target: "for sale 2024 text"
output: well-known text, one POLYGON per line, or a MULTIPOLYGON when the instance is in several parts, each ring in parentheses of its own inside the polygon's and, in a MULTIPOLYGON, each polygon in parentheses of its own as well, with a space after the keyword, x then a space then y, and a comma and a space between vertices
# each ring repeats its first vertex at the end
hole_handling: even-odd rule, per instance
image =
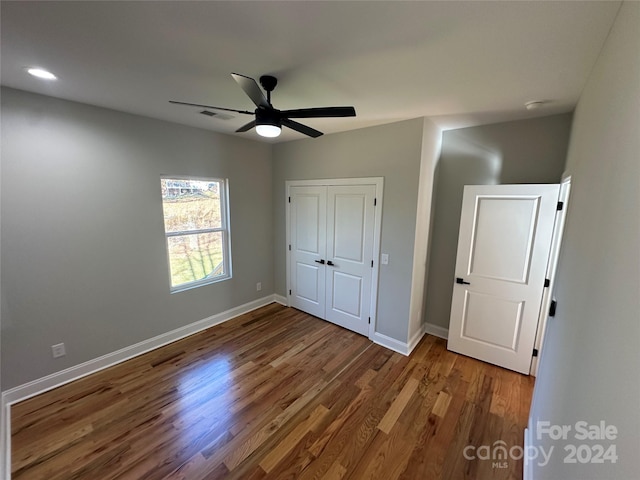
POLYGON ((618 458, 615 444, 609 442, 616 440, 618 433, 617 427, 613 425, 607 425, 604 420, 596 424, 591 424, 585 421, 579 421, 572 425, 562 424, 552 424, 547 421, 538 421, 536 427, 536 440, 542 440, 546 437, 555 441, 565 441, 574 440, 580 442, 584 441, 590 443, 569 443, 564 446, 565 455, 563 463, 616 463, 618 458), (595 441, 603 443, 593 443, 595 441))

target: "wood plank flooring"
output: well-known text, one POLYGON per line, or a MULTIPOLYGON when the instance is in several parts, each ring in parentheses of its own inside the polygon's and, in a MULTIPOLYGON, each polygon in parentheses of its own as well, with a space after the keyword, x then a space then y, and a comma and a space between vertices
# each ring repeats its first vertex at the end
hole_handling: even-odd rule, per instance
POLYGON ((371 343, 368 339, 298 311, 272 304, 190 337, 13 406, 11 410, 12 438, 12 470, 14 479, 136 479, 406 479, 521 479, 522 461, 465 460, 465 446, 493 446, 495 441, 504 441, 507 447, 522 446, 534 379, 446 351, 446 341, 426 335, 408 358, 371 343))

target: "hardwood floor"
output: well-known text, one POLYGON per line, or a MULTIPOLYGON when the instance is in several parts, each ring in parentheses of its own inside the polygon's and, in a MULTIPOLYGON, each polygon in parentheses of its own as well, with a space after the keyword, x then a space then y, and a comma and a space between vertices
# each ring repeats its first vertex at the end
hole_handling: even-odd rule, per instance
POLYGON ((534 379, 446 351, 446 341, 426 335, 408 358, 371 343, 368 339, 298 311, 274 303, 203 332, 23 402, 11 407, 13 479, 278 479, 516 479, 521 478, 522 460, 465 460, 465 446, 491 446, 503 440, 507 448, 522 446, 534 379))

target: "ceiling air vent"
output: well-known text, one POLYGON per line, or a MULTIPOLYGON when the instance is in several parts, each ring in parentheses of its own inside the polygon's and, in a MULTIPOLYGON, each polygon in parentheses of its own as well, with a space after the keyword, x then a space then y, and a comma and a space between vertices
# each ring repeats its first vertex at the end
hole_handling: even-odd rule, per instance
POLYGON ((225 120, 230 120, 235 117, 231 115, 223 113, 208 111, 210 110, 204 110, 200 112, 201 114, 210 117, 215 117, 216 119, 225 120))

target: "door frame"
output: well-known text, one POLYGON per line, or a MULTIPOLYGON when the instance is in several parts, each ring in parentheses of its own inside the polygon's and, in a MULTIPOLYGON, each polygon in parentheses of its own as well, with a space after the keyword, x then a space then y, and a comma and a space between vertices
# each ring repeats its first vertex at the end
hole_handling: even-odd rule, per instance
POLYGON ((286 278, 287 306, 291 307, 291 286, 290 270, 291 262, 291 253, 288 247, 291 243, 290 228, 290 188, 296 186, 328 186, 363 185, 375 185, 375 196, 376 202, 374 212, 374 223, 373 256, 374 264, 372 269, 370 305, 371 319, 368 331, 368 338, 373 340, 377 317, 377 302, 378 294, 381 234, 384 177, 361 177, 356 178, 315 179, 311 180, 289 180, 285 182, 286 241, 285 245, 286 259, 286 278))
POLYGON ((533 355, 529 375, 536 377, 539 365, 540 355, 543 345, 546 326, 549 316, 548 314, 551 302, 554 299, 553 294, 556 274, 568 208, 571 185, 571 176, 564 176, 560 184, 559 201, 563 203, 562 210, 557 210, 551 242, 551 246, 545 279, 549 279, 549 286, 543 290, 543 294, 538 321, 538 326, 534 343, 534 347, 538 352, 537 357, 533 355))

